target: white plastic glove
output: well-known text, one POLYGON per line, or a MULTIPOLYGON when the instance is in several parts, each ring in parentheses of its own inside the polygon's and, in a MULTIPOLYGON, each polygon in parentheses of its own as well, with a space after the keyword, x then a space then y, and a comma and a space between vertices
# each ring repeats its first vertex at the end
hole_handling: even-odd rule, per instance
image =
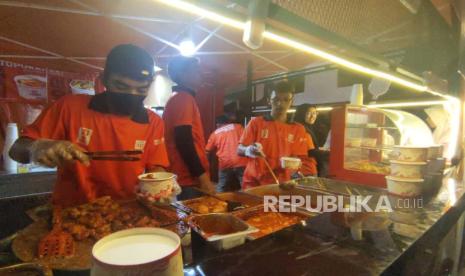
POLYGON ((259 142, 255 143, 246 147, 245 152, 245 156, 252 158, 263 157, 265 156, 262 150, 263 150, 263 146, 259 142))
POLYGON ((68 141, 56 140, 41 139, 33 142, 30 148, 30 159, 32 162, 47 166, 48 167, 55 167, 63 165, 64 163, 73 161, 77 160, 87 166, 89 165, 89 160, 88 156, 84 154, 84 150, 75 144, 68 141))

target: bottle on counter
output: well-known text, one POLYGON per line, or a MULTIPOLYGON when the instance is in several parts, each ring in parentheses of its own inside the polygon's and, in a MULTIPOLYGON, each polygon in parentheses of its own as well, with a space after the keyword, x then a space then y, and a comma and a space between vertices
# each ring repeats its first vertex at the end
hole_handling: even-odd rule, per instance
POLYGON ((8 153, 11 147, 18 137, 18 128, 16 123, 8 123, 6 130, 5 144, 4 145, 3 152, 4 170, 11 173, 16 173, 17 171, 17 162, 10 158, 8 153))

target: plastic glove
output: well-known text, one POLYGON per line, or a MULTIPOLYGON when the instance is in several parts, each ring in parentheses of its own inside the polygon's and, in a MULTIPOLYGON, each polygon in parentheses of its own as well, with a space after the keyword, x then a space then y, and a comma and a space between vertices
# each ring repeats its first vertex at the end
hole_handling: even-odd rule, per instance
POLYGON ((214 185, 211 181, 209 175, 206 173, 204 173, 198 178, 199 186, 200 189, 212 194, 216 193, 216 189, 214 185))
POLYGON ((254 144, 247 146, 245 152, 245 156, 252 158, 263 157, 265 156, 262 150, 263 150, 263 146, 259 143, 254 143, 254 144))
POLYGON ((85 154, 83 149, 76 145, 68 141, 56 140, 41 139, 33 142, 30 149, 30 160, 32 161, 48 167, 55 167, 60 166, 67 162, 77 160, 81 162, 88 167, 89 163, 89 157, 85 154))

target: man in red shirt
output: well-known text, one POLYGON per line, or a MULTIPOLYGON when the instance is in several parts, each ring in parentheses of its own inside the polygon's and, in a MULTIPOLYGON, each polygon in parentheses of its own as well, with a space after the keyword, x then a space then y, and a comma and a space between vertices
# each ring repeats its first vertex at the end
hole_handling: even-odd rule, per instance
POLYGON ((206 151, 210 153, 215 150, 219 161, 218 181, 217 190, 219 192, 223 192, 239 190, 241 189, 244 169, 248 159, 238 156, 237 151, 238 142, 243 132, 243 128, 240 124, 234 123, 229 123, 228 117, 224 115, 217 117, 216 123, 218 128, 210 136, 206 147, 206 151))
POLYGON ((275 88, 270 97, 271 110, 271 114, 266 116, 253 118, 246 127, 242 136, 239 142, 238 153, 239 155, 248 157, 248 162, 244 173, 243 186, 244 189, 256 186, 270 184, 275 182, 268 170, 263 159, 266 158, 274 172, 281 182, 290 180, 291 172, 286 169, 282 169, 280 163, 280 157, 297 157, 301 159, 303 163, 303 168, 308 167, 304 162, 308 162, 307 153, 313 146, 303 126, 297 123, 289 123, 287 120, 287 112, 292 105, 293 97, 293 87, 287 82, 283 81, 276 84, 275 88))
POLYGON ((10 149, 10 156, 21 163, 36 162, 51 167, 58 166, 58 177, 53 194, 53 202, 58 205, 67 206, 85 203, 99 197, 109 195, 117 199, 127 199, 135 196, 134 190, 138 182, 138 175, 146 171, 162 170, 169 165, 164 140, 164 122, 155 113, 144 108, 143 101, 146 96, 154 75, 154 61, 146 51, 136 46, 127 44, 114 47, 107 57, 103 78, 106 89, 104 93, 93 96, 83 95, 66 95, 43 111, 35 122, 24 129, 21 136, 10 149), (91 160, 84 152, 105 151, 115 151, 142 150, 141 161, 115 161, 91 160))
POLYGON ((177 179, 183 190, 177 199, 184 199, 190 197, 195 190, 192 190, 187 187, 193 186, 211 192, 215 191, 214 187, 207 172, 209 168, 208 160, 205 151, 205 143, 204 132, 198 107, 195 98, 195 91, 201 87, 202 81, 200 71, 200 66, 197 58, 179 56, 172 59, 168 65, 168 73, 170 77, 177 85, 173 87, 173 94, 166 104, 163 116, 166 128, 165 135, 166 143, 170 161, 170 170, 177 175, 177 179))

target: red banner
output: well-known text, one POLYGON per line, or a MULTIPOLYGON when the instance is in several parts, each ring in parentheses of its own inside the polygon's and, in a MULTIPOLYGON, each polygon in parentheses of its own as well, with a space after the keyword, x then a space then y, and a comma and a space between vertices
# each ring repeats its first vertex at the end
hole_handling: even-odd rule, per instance
POLYGON ((92 94, 104 91, 103 87, 97 80, 98 74, 94 73, 81 74, 51 70, 0 60, 0 153, 3 149, 3 142, 5 135, 4 131, 6 126, 9 122, 13 122, 17 123, 20 129, 34 121, 46 105, 59 99, 60 97, 70 93, 77 94, 92 94))
POLYGON ((2 97, 10 101, 16 101, 33 104, 44 104, 55 101, 62 96, 70 93, 77 94, 88 94, 93 95, 97 91, 95 81, 98 76, 96 73, 81 74, 57 71, 34 67, 0 60, 0 86, 4 86, 0 90, 2 97))

